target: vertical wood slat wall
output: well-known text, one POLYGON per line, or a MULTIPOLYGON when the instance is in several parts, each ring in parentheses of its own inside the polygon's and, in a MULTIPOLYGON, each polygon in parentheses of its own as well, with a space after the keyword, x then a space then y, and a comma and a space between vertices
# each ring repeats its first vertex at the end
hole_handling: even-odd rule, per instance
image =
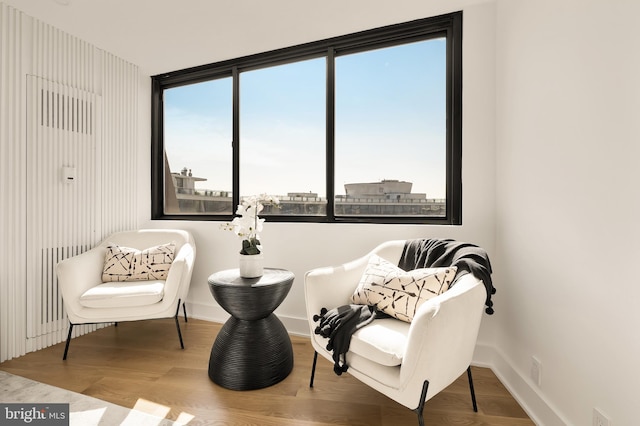
POLYGON ((26 315, 18 308, 26 303, 26 287, 25 262, 26 240, 21 231, 25 229, 25 219, 23 207, 26 203, 26 196, 15 177, 21 174, 21 166, 25 161, 25 145, 13 141, 24 140, 24 128, 20 111, 24 109, 24 100, 22 94, 21 71, 22 19, 21 14, 14 10, 0 5, 0 233, 2 237, 2 251, 0 255, 0 361, 24 353, 26 346, 26 315))
MULTIPOLYGON (((138 89, 139 72, 137 67, 8 6, 0 3, 0 230, 3 248, 0 257, 0 362, 63 341, 66 337, 68 325, 55 275, 55 265, 61 260, 87 250, 112 232, 136 228, 136 173, 138 89), (65 166, 76 174, 73 182, 65 181, 65 166)), ((74 327, 74 333, 81 334, 94 330, 97 325, 74 327)))

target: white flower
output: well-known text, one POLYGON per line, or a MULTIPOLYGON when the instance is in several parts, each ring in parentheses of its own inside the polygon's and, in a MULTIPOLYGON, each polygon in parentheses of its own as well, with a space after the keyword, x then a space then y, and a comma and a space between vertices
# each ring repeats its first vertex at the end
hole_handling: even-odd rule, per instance
POLYGON ((237 216, 230 222, 220 224, 222 229, 232 231, 243 240, 242 249, 240 253, 252 255, 260 253, 261 246, 259 239, 259 234, 263 229, 263 224, 265 220, 258 217, 259 213, 263 211, 265 204, 279 206, 279 201, 276 197, 263 194, 259 196, 245 197, 238 206, 236 212, 237 216))

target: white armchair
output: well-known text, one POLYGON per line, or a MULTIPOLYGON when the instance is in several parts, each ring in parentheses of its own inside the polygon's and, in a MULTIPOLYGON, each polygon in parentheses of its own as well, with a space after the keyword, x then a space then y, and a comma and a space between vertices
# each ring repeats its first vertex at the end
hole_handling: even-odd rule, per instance
MULTIPOLYGON (((424 302, 417 310, 411 323, 392 318, 376 319, 356 331, 351 338, 349 349, 345 356, 349 374, 415 412, 421 426, 425 423, 422 414, 425 402, 448 386, 467 370, 474 411, 477 411, 470 366, 476 342, 487 292, 482 282, 469 273, 461 276, 449 290, 424 302)), ((314 320, 323 308, 330 309, 352 303, 350 298, 358 284, 371 256, 375 254, 397 266, 403 251, 405 240, 398 240, 381 244, 365 256, 339 266, 314 269, 306 273, 304 283, 307 312, 312 341, 315 352, 310 382, 312 388, 318 353, 333 363, 332 352, 327 349, 328 339, 314 332, 319 324, 314 320)))
POLYGON ((181 302, 186 323, 187 319, 185 302, 189 288, 196 251, 192 234, 183 230, 149 229, 115 233, 104 239, 102 243, 86 252, 74 257, 66 259, 57 265, 56 271, 65 309, 70 323, 63 359, 66 359, 74 325, 85 324, 131 321, 174 317, 181 347, 184 348, 178 317, 181 302), (175 248, 172 261, 164 279, 156 279, 128 282, 103 282, 103 269, 109 244, 140 250, 173 242, 175 248))

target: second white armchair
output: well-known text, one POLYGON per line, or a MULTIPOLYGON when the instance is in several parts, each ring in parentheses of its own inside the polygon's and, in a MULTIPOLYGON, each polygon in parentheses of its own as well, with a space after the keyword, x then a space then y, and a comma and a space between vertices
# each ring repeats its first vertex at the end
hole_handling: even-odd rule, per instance
POLYGON ((185 302, 189 290, 196 251, 194 240, 191 234, 185 230, 147 229, 121 232, 110 235, 101 244, 82 254, 64 260, 57 265, 58 283, 62 294, 64 307, 70 323, 63 359, 66 359, 74 325, 81 324, 110 323, 174 317, 181 347, 184 348, 178 317, 181 304, 187 321, 185 302))
MULTIPOLYGON (((424 403, 448 386, 467 370, 474 411, 477 411, 470 366, 476 342, 487 293, 482 281, 469 273, 461 276, 450 289, 425 301, 419 306, 410 322, 400 320, 394 317, 377 318, 356 329, 349 340, 348 349, 341 361, 345 363, 344 370, 357 379, 417 413, 419 424, 424 425, 423 413, 424 403)), ((307 311, 312 343, 315 351, 310 383, 312 388, 318 354, 333 363, 337 373, 341 374, 330 340, 318 332, 320 313, 337 307, 353 305, 352 297, 373 257, 377 256, 395 265, 399 262, 405 246, 405 239, 381 244, 365 256, 339 266, 314 269, 306 273, 304 285, 307 311)))

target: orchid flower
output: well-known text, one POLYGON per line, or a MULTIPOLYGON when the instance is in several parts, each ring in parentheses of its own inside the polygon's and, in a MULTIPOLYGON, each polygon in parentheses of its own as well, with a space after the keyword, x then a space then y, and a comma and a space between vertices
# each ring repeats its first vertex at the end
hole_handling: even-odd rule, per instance
POLYGON ((259 234, 263 229, 264 219, 259 218, 259 213, 263 211, 265 204, 279 206, 279 201, 276 197, 263 194, 259 196, 253 196, 244 198, 238 206, 236 212, 237 216, 230 222, 221 224, 221 229, 233 231, 236 235, 242 239, 242 245, 241 254, 252 255, 260 254, 261 250, 261 246, 259 238, 259 234))

